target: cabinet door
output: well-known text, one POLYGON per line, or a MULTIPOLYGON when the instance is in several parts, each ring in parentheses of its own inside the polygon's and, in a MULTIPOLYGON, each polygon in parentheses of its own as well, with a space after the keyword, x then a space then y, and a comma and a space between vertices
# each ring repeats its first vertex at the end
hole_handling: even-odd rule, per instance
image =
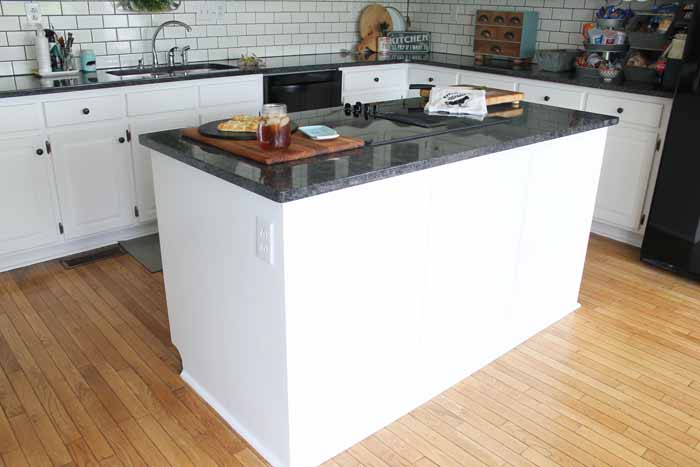
POLYGON ((125 226, 134 222, 130 148, 126 138, 126 122, 122 121, 117 123, 76 127, 68 131, 54 133, 49 136, 53 147, 53 157, 61 209, 64 221, 65 233, 68 238, 75 238, 125 226))
POLYGON ((640 227, 646 192, 653 160, 656 149, 657 131, 646 131, 621 125, 609 128, 594 217, 598 221, 618 226, 630 231, 638 231, 640 227))
POLYGON ((138 209, 140 223, 156 219, 156 211, 150 150, 139 143, 139 135, 147 133, 181 128, 186 127, 197 126, 197 114, 191 111, 177 113, 160 116, 152 116, 132 119, 130 125, 132 136, 132 151, 136 201, 138 209))
POLYGON ((43 138, 35 136, 0 141, 2 148, 0 152, 0 220, 0 255, 53 243, 59 240, 59 235, 55 189, 50 158, 46 151, 43 138))

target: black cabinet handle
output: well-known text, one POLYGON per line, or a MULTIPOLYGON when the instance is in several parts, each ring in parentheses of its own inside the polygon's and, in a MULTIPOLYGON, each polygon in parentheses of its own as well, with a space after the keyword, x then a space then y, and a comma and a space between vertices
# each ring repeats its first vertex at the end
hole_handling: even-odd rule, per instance
POLYGON ((550 101, 551 97, 550 99, 550 96, 544 96, 544 101, 548 101, 546 102, 550 101))
POLYGON ((618 114, 622 114, 624 112, 624 108, 620 107, 618 109, 617 107, 617 112, 618 114))
POLYGON ((515 36, 513 32, 508 32, 505 34, 505 38, 510 41, 514 40, 515 36))
POLYGON ((125 144, 126 139, 123 137, 119 137, 118 142, 123 144, 124 142, 125 144))
POLYGON ((84 115, 88 115, 90 113, 90 109, 88 108, 84 108, 83 107, 82 112, 84 115))
POLYGON ((487 39, 491 37, 491 32, 488 30, 483 30, 481 33, 481 35, 482 37, 487 39))
POLYGON ((42 156, 44 154, 44 150, 40 148, 39 147, 36 151, 36 153, 38 156, 42 156))
POLYGON ((433 77, 429 77, 428 80, 429 82, 433 82, 434 80, 434 78, 433 77))
POLYGON ((374 82, 379 82, 380 80, 380 78, 379 77, 375 77, 374 80, 374 82))
POLYGON ((489 17, 486 15, 482 15, 479 17, 479 21, 483 23, 485 23, 489 21, 489 17))
POLYGON ((520 20, 518 17, 512 17, 511 19, 511 23, 515 25, 519 25, 521 21, 520 20))
POLYGON ((501 24, 505 23, 505 20, 503 16, 496 16, 494 20, 496 24, 501 24))
POLYGON ((497 46, 493 46, 491 49, 492 52, 497 53, 501 53, 502 50, 501 47, 497 46))

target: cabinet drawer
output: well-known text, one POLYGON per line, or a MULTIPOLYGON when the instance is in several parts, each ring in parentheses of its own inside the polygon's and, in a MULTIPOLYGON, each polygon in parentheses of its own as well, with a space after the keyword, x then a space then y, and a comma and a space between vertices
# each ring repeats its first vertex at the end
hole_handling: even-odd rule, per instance
POLYGON ((581 110, 584 94, 583 92, 561 89, 557 89, 552 87, 527 84, 519 84, 519 90, 525 94, 525 101, 530 102, 577 110, 581 110))
POLYGON ((41 124, 39 117, 40 113, 40 109, 34 104, 24 104, 20 105, 15 105, 0 107, 0 132, 5 133, 32 130, 40 128, 41 124))
POLYGON ((505 90, 516 90, 516 81, 505 78, 502 78, 492 75, 480 73, 473 73, 465 72, 458 75, 458 84, 477 86, 485 86, 491 88, 505 90))
POLYGON ((522 29, 521 28, 485 26, 479 25, 476 28, 476 38, 480 40, 491 40, 513 42, 520 42, 522 33, 522 29))
POLYGON ((255 101, 257 102, 262 90, 258 81, 242 81, 240 82, 233 82, 214 85, 201 86, 199 102, 201 107, 216 106, 230 104, 243 103, 255 101))
POLYGON ((663 105, 656 103, 650 103, 620 98, 590 94, 587 101, 586 111, 619 117, 622 122, 657 128, 660 126, 663 110, 663 105))
POLYGON ((523 23, 523 16, 522 12, 513 12, 493 11, 479 10, 477 13, 476 24, 481 25, 504 26, 521 27, 523 23))
POLYGON ((54 127, 79 123, 86 123, 121 118, 125 116, 125 108, 123 96, 117 95, 80 99, 48 102, 44 103, 45 109, 47 126, 54 127))
POLYGON ((514 43, 495 41, 486 41, 477 39, 475 42, 474 52, 481 54, 490 54, 509 57, 520 57, 520 44, 514 43))
POLYGON ((447 72, 425 69, 410 69, 408 75, 408 80, 409 84, 430 84, 438 86, 447 86, 456 84, 457 80, 457 72, 447 72))
POLYGON ((405 75, 402 70, 394 69, 389 70, 383 70, 352 72, 344 72, 343 77, 344 88, 349 91, 381 89, 385 87, 394 87, 401 86, 405 75))
POLYGON ((366 103, 380 102, 384 101, 400 99, 405 96, 405 92, 400 88, 387 88, 385 89, 346 93, 343 96, 343 103, 348 103, 353 104, 357 102, 366 103))
POLYGON ((196 108, 196 87, 187 88, 167 89, 132 93, 127 94, 127 110, 129 116, 134 116, 174 111, 192 109, 196 108))

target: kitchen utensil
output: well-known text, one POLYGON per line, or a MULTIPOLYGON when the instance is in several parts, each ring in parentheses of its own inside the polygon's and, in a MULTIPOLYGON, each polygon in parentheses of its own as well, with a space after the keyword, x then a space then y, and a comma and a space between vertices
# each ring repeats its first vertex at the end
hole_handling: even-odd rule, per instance
POLYGON ((406 21, 404 17, 397 8, 389 6, 386 9, 391 17, 393 25, 393 31, 397 31, 399 32, 407 30, 407 26, 406 21))
POLYGON ((362 38, 365 38, 371 34, 380 32, 380 23, 388 23, 388 31, 393 31, 393 23, 391 15, 384 6, 377 4, 372 4, 363 9, 360 17, 359 24, 360 34, 362 38))
POLYGON ((353 138, 341 136, 333 140, 325 141, 316 141, 299 134, 292 135, 290 146, 284 149, 266 150, 261 148, 256 141, 249 141, 227 140, 207 137, 200 134, 198 128, 188 128, 183 130, 183 136, 198 142, 212 146, 237 156, 253 160, 261 164, 268 165, 292 161, 360 148, 366 144, 362 138, 353 138))

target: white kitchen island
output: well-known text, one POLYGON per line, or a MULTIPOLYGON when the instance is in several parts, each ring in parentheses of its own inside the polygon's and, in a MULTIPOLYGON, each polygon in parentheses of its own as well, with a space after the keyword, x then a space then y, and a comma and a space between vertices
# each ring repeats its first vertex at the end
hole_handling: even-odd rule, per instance
POLYGON ((411 143, 412 159, 404 155, 410 146, 387 145, 280 167, 262 167, 183 140, 176 130, 141 137, 152 152, 169 319, 173 341, 182 356, 183 378, 273 466, 305 467, 320 464, 417 407, 575 309, 584 262, 607 130, 615 118, 532 105, 516 123, 428 138, 411 143))

